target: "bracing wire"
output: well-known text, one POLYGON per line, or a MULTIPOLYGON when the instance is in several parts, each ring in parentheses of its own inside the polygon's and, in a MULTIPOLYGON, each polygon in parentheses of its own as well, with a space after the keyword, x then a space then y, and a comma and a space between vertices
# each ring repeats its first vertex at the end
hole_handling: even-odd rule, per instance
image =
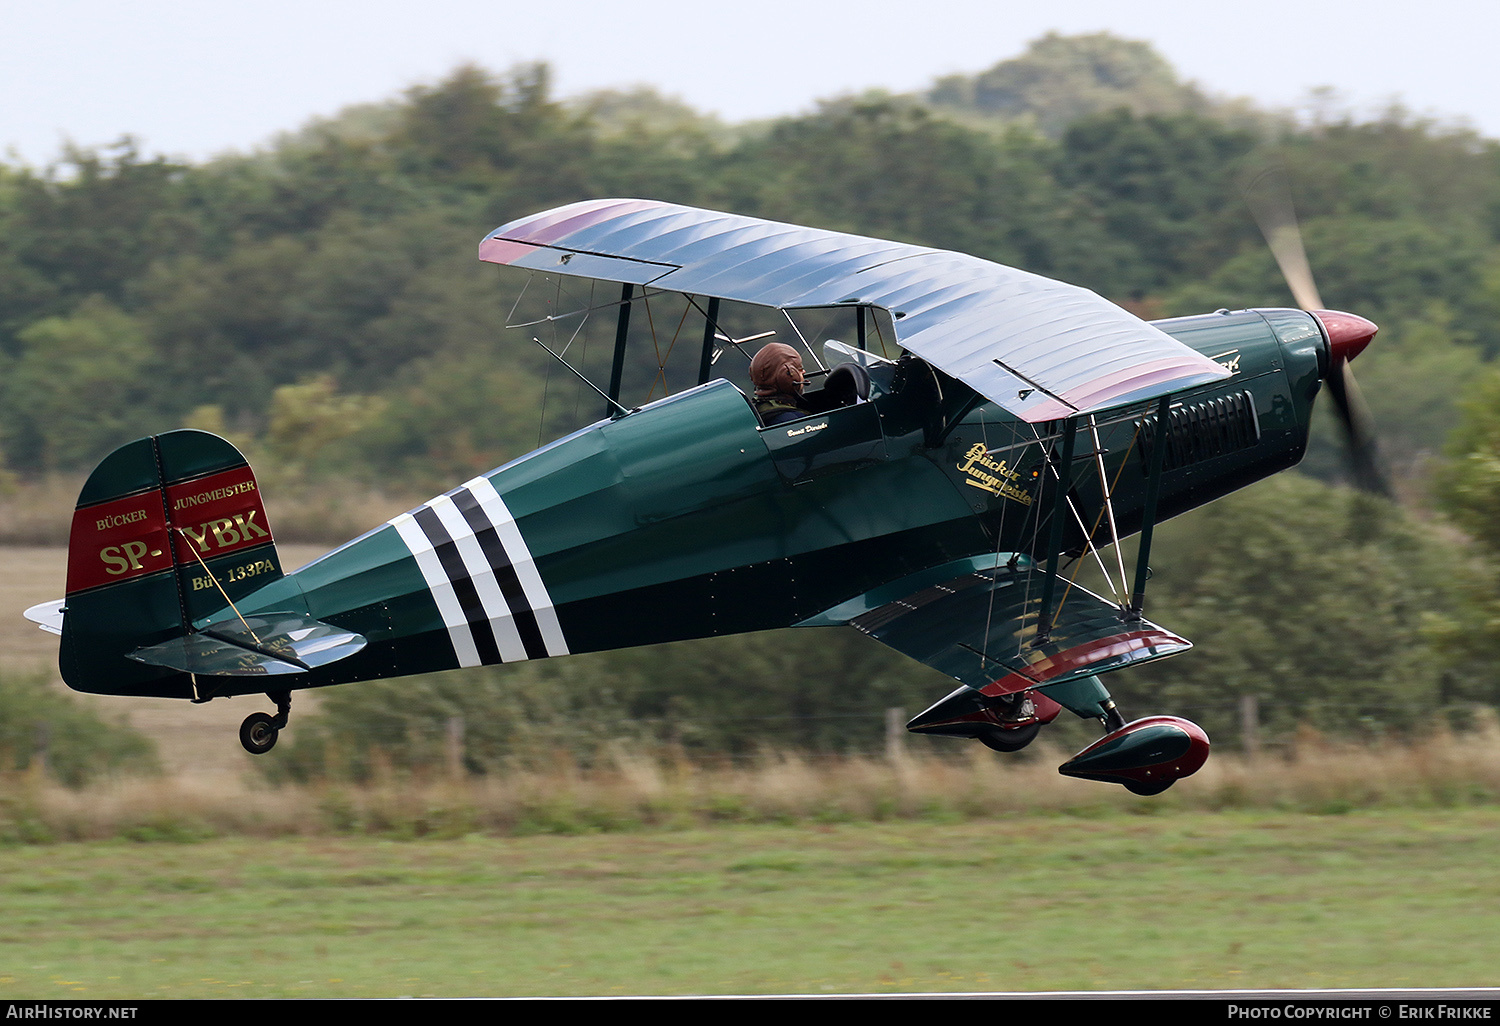
MULTIPOLYGON (((579 333, 583 333, 582 353, 578 362, 586 365, 587 357, 588 335, 583 330, 591 318, 586 316, 579 324, 578 332, 569 340, 568 349, 577 338, 579 333)), ((579 419, 579 413, 582 397, 582 385, 575 385, 575 402, 572 418, 575 425, 579 419)), ((589 313, 593 312, 598 282, 591 281, 589 295, 589 313)))
POLYGON ((822 372, 827 370, 818 356, 814 348, 803 335, 789 311, 780 307, 780 311, 805 349, 822 372))
MULTIPOLYGON (((989 646, 989 638, 993 623, 993 614, 998 582, 1000 549, 1003 542, 1005 524, 1010 501, 1002 501, 999 522, 996 528, 994 563, 991 573, 991 585, 984 629, 981 639, 980 666, 982 672, 986 661, 992 661, 986 656, 989 646)), ((994 451, 989 447, 988 428, 981 405, 980 411, 981 437, 987 451, 994 451)), ((1011 427, 1011 447, 1015 447, 1017 435, 1017 426, 1013 423, 1011 427)))
POLYGON ((648 395, 648 400, 655 397, 657 383, 661 384, 664 396, 670 393, 670 386, 666 378, 665 370, 683 330, 691 305, 684 304, 681 317, 671 337, 665 358, 661 354, 654 323, 651 319, 650 306, 647 307, 648 320, 651 324, 652 339, 657 361, 657 373, 648 395))
MULTIPOLYGON (((1119 551, 1120 541, 1116 532, 1114 540, 1121 572, 1120 592, 1115 591, 1113 582, 1106 571, 1104 572, 1105 580, 1110 586, 1111 592, 1117 603, 1123 608, 1125 603, 1120 596, 1128 593, 1123 564, 1123 556, 1119 551)), ((1106 502, 1117 485, 1130 456, 1140 435, 1141 426, 1138 422, 1136 430, 1112 481, 1105 490, 1106 502)), ((1058 605, 1059 614, 1072 588, 1084 562, 1080 560, 1076 564, 1058 605)), ((1094 524, 1094 530, 1097 531, 1100 521, 1104 514, 1104 510, 1102 509, 1094 524)), ((1086 545, 1092 550, 1096 549, 1092 541, 1092 532, 1086 540, 1086 545)), ((1100 465, 1101 487, 1104 487, 1102 460, 1101 456, 1100 465)), ((1111 520, 1112 532, 1114 529, 1113 518, 1111 520)), ((1100 560, 1101 566, 1103 572, 1102 560, 1100 560)), ((1099 558, 1096 553, 1096 560, 1099 558)))
MULTIPOLYGON (((1125 593, 1127 577, 1124 566, 1117 523, 1113 508, 1113 484, 1118 481, 1106 485, 1105 481, 1106 471, 1103 457, 1104 453, 1096 419, 1091 413, 1089 417, 1089 426, 1095 449, 1095 459, 1101 485, 1104 489, 1104 512, 1108 514, 1111 542, 1115 551, 1116 561, 1120 576, 1120 594, 1125 593)), ((1097 531, 1099 522, 1097 518, 1093 529, 1097 531)))

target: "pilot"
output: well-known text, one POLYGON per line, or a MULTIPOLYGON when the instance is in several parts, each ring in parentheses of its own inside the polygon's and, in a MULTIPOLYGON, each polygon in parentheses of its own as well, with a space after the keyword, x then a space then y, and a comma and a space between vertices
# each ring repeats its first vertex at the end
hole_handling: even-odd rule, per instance
POLYGON ((750 373, 755 395, 754 406, 764 425, 769 426, 808 416, 812 411, 803 395, 805 377, 800 356, 794 348, 786 344, 771 342, 760 349, 752 360, 750 373))

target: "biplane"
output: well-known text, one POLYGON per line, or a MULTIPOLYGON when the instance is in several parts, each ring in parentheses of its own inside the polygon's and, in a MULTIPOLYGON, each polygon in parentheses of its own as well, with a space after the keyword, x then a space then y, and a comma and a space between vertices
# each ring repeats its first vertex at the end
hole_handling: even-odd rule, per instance
MULTIPOLYGON (((517 460, 468 481, 288 574, 281 565, 253 472, 233 445, 209 433, 182 429, 131 441, 106 458, 84 484, 72 523, 65 599, 27 612, 59 635, 62 677, 80 692, 194 700, 264 692, 278 712, 249 715, 239 733, 248 752, 268 752, 287 723, 293 691, 365 680, 776 628, 847 626, 950 676, 958 686, 908 723, 913 732, 973 739, 1000 751, 1017 751, 1063 711, 1100 722, 1103 735, 1060 770, 1154 795, 1203 765, 1210 742, 1198 725, 1171 715, 1125 721, 1100 675, 1187 651, 1191 643, 1143 617, 1153 526, 1297 463, 1306 450, 1314 398, 1328 381, 1351 428, 1348 366, 1377 330, 1354 314, 1302 309, 1245 309, 1149 323, 1084 289, 967 255, 647 200, 584 201, 510 222, 483 238, 478 257, 553 282, 589 281, 587 311, 615 322, 609 378, 590 382, 603 416, 517 460), (632 319, 669 295, 680 301, 696 382, 641 404, 622 394, 632 319), (809 413, 789 423, 763 426, 741 382, 747 364, 719 359, 774 333, 806 352, 809 413), (771 318, 773 330, 736 339, 730 308, 771 318), (1094 565, 1109 585, 1088 591, 1075 578, 1079 565, 1094 565), (1141 536, 1132 573, 1120 541, 1141 536)), ((573 372, 569 352, 536 339, 573 372)))

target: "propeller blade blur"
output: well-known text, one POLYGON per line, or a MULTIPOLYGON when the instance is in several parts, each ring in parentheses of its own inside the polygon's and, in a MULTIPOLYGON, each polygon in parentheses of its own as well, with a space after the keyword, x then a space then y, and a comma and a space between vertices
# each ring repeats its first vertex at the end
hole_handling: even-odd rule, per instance
POLYGON ((1365 318, 1338 311, 1325 310, 1313 276, 1295 212, 1288 176, 1284 167, 1275 164, 1258 173, 1244 189, 1246 201, 1298 306, 1317 317, 1330 341, 1330 363, 1325 380, 1334 399, 1348 445, 1351 474, 1356 486, 1365 492, 1393 498, 1393 494, 1378 464, 1373 420, 1348 363, 1368 345, 1378 328, 1365 318))
POLYGON ((1321 309, 1323 305, 1314 280, 1297 220, 1285 169, 1276 165, 1261 172, 1245 188, 1246 201, 1298 306, 1305 310, 1321 309))
POLYGON ((1339 360, 1326 377, 1329 389, 1334 399, 1349 449, 1350 469, 1355 485, 1365 492, 1389 498, 1395 497, 1379 466, 1373 420, 1347 360, 1339 360))

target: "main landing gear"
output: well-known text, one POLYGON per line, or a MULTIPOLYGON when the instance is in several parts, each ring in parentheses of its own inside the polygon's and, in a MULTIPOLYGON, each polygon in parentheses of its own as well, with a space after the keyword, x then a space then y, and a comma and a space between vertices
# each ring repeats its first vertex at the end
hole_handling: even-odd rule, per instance
POLYGON ((1152 796, 1162 794, 1178 780, 1197 771, 1205 763, 1210 747, 1209 739, 1201 727, 1183 718, 1170 716, 1150 716, 1113 727, 1119 717, 1112 707, 1102 719, 1109 732, 1059 767, 1059 772, 1068 776, 1118 783, 1135 795, 1152 796))
POLYGON ((1018 752, 1033 741, 1041 729, 1065 708, 1081 718, 1097 720, 1105 734, 1058 768, 1063 775, 1120 784, 1136 795, 1157 795, 1203 766, 1209 751, 1209 739, 1200 726, 1179 717, 1151 716, 1127 722, 1096 675, 1004 695, 989 695, 968 686, 960 688, 910 721, 907 728, 920 733, 972 738, 991 749, 1002 752, 1018 752))
POLYGON ((242 745, 249 754, 260 755, 270 751, 276 744, 280 730, 287 726, 290 710, 290 691, 267 692, 267 697, 277 704, 277 712, 275 716, 262 712, 251 713, 242 723, 239 734, 242 745))
POLYGON ((1063 775, 1121 784, 1131 793, 1142 796, 1157 796, 1202 766, 1209 752, 1209 738, 1198 725, 1179 717, 1153 716, 1126 723, 1115 704, 1094 677, 1069 685, 1055 686, 1049 695, 1028 691, 991 700, 987 705, 990 722, 970 735, 994 751, 1019 752, 1035 738, 1042 725, 1055 717, 1059 704, 1086 718, 1096 718, 1106 734, 1058 768, 1063 775))
POLYGON ((1037 721, 1026 725, 1007 729, 996 728, 974 735, 981 744, 995 751, 1006 753, 1020 751, 1029 745, 1039 734, 1042 724, 1037 721))
POLYGON ((1049 722, 1055 714, 1044 716, 1031 692, 1003 696, 989 703, 994 725, 979 731, 973 735, 980 743, 997 752, 1010 753, 1022 750, 1034 741, 1045 722, 1049 722))

